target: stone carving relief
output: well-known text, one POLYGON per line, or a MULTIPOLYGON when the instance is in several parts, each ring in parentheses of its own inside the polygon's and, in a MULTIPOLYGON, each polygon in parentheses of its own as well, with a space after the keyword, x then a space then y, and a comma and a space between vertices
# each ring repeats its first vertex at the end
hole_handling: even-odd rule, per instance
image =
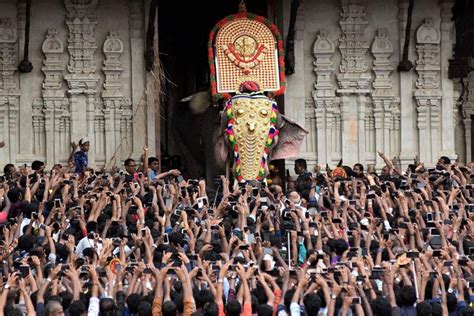
POLYGON ((335 53, 335 46, 332 40, 330 39, 328 30, 322 29, 317 33, 317 38, 313 46, 313 54, 315 58, 314 65, 314 71, 316 75, 316 82, 312 93, 315 110, 315 126, 317 134, 317 145, 318 159, 324 161, 337 160, 340 156, 340 142, 333 142, 332 139, 340 139, 340 130, 336 130, 336 122, 340 122, 340 110, 338 106, 334 106, 336 99, 333 79, 335 68, 332 59, 335 53))
POLYGON ((415 69, 418 74, 418 77, 415 84, 417 89, 414 93, 418 112, 417 122, 420 133, 420 159, 423 161, 432 161, 438 155, 439 151, 440 103, 442 94, 440 88, 440 32, 433 24, 431 18, 426 18, 422 24, 418 27, 416 34, 416 49, 418 57, 415 69))
POLYGON ((15 28, 9 18, 0 18, 0 95, 14 94, 18 94, 16 81, 13 76, 16 70, 17 52, 16 48, 17 36, 16 26, 15 28))
POLYGON ((342 57, 341 64, 339 68, 340 73, 337 76, 339 87, 342 89, 367 89, 371 78, 368 69, 366 58, 366 54, 370 46, 368 41, 365 36, 364 31, 369 22, 366 16, 365 6, 360 4, 349 1, 348 3, 343 3, 342 6, 341 18, 339 22, 342 33, 339 40, 340 44, 339 47, 342 57))
POLYGON ((17 40, 18 40, 16 27, 9 18, 4 18, 0 17, 0 119, 0 135, 7 135, 7 130, 9 138, 4 137, 7 144, 5 150, 0 154, 0 158, 4 160, 11 160, 15 159, 17 142, 17 130, 18 122, 19 100, 20 94, 18 88, 17 79, 15 75, 17 68, 17 40))
POLYGON ((101 121, 96 123, 97 128, 105 127, 107 143, 105 144, 105 157, 107 161, 113 159, 115 154, 115 149, 122 141, 122 139, 131 139, 132 108, 130 99, 124 98, 121 80, 122 71, 123 73, 121 58, 124 46, 117 32, 110 32, 103 44, 103 50, 105 57, 103 71, 105 75, 104 89, 102 93, 102 97, 104 104, 102 112, 104 117, 101 121))
MULTIPOLYGON (((374 144, 377 149, 381 148, 386 153, 398 153, 396 146, 394 146, 399 140, 397 129, 400 123, 396 121, 399 116, 399 108, 398 110, 399 101, 394 95, 390 75, 394 69, 390 60, 394 50, 385 28, 381 28, 376 31, 374 40, 371 47, 371 52, 374 57, 374 64, 372 69, 375 75, 375 78, 372 84, 373 88, 371 95, 374 107, 373 111, 375 122, 375 140, 374 144)), ((377 156, 377 165, 384 162, 377 156)))
POLYGON ((42 51, 45 56, 44 65, 42 68, 45 78, 43 84, 43 95, 48 97, 55 96, 62 98, 64 94, 62 90, 62 84, 63 78, 62 74, 64 67, 61 60, 61 56, 64 51, 63 41, 58 38, 58 33, 57 29, 49 29, 46 35, 46 38, 42 45, 42 51))

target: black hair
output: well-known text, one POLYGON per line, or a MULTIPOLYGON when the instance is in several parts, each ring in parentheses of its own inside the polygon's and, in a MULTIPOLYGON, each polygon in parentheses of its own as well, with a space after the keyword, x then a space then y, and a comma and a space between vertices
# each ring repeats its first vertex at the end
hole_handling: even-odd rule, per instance
POLYGON ((155 157, 149 157, 148 160, 148 164, 150 165, 154 162, 159 162, 159 159, 155 157))
POLYGON ((110 298, 101 298, 100 301, 99 305, 100 307, 100 315, 107 316, 113 316, 115 313, 115 309, 116 305, 114 300, 110 298))
POLYGON ((329 246, 330 250, 336 253, 336 255, 341 256, 348 248, 348 246, 345 240, 341 239, 332 239, 328 241, 327 244, 329 246))
POLYGON ((417 299, 415 288, 412 286, 405 285, 407 286, 404 286, 400 289, 398 295, 399 293, 400 305, 403 307, 409 307, 414 305, 417 299))
POLYGON ((138 311, 138 307, 140 303, 143 299, 143 296, 134 292, 127 297, 126 302, 131 314, 136 314, 138 311))
POLYGON ((390 303, 387 298, 379 296, 374 300, 373 300, 371 305, 372 307, 373 315, 376 316, 381 316, 390 315, 391 313, 392 308, 390 303))
POLYGON ((295 165, 297 165, 301 166, 305 169, 307 169, 307 163, 305 159, 300 158, 295 160, 295 165))
POLYGON ((425 301, 421 302, 416 304, 416 315, 419 316, 431 316, 432 314, 432 306, 429 302, 425 301))
POLYGON ((132 162, 136 162, 134 161, 136 160, 129 158, 124 161, 124 165, 127 166, 132 162))
POLYGON ((86 312, 87 312, 86 308, 83 302, 79 300, 74 300, 76 301, 72 301, 70 305, 68 310, 68 314, 71 316, 80 316, 86 312))
POLYGON ((32 170, 33 170, 37 171, 41 169, 41 167, 45 165, 45 163, 41 161, 36 160, 32 162, 31 166, 32 170))
POLYGON ((449 165, 451 162, 450 158, 446 156, 441 156, 439 160, 442 160, 443 163, 447 165, 449 165))
POLYGON ((315 293, 312 293, 305 295, 303 299, 303 303, 305 307, 306 312, 310 315, 318 315, 321 305, 321 300, 319 296, 315 293))
POLYGON ((242 308, 242 307, 239 301, 235 299, 229 301, 226 306, 226 315, 229 316, 240 316, 242 308))
MULTIPOLYGON (((257 313, 258 316, 272 316, 273 314, 273 307, 267 304, 262 304, 258 306, 257 313)), ((310 313, 309 315, 311 315, 310 313)))
POLYGON ((152 315, 152 305, 147 301, 145 300, 141 302, 138 307, 138 316, 148 316, 152 315))
POLYGON ((164 316, 175 316, 177 313, 177 308, 176 304, 172 301, 167 301, 163 303, 162 314, 164 316))

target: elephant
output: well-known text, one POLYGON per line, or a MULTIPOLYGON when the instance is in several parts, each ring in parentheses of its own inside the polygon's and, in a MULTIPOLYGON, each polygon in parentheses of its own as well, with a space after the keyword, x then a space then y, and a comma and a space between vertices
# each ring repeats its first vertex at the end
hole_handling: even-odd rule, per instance
MULTIPOLYGON (((228 125, 229 120, 226 114, 226 107, 212 105, 210 91, 201 91, 180 100, 182 109, 175 114, 174 121, 177 127, 175 140, 180 143, 181 147, 185 146, 188 148, 182 148, 185 152, 185 165, 190 166, 195 166, 195 170, 188 170, 191 177, 197 177, 196 170, 205 175, 206 180, 213 188, 213 180, 219 175, 226 174, 226 168, 231 166, 234 176, 236 172, 235 159, 232 159, 235 154, 229 140, 228 125), (186 145, 183 139, 187 139, 192 144, 186 145)), ((292 158, 297 156, 303 140, 308 133, 306 129, 276 110, 274 124, 278 132, 274 138, 272 144, 268 146, 268 156, 265 162, 270 162, 271 160, 292 158)), ((255 119, 259 117, 259 113, 255 113, 247 107, 245 117, 237 129, 241 127, 251 134, 258 124, 255 119)), ((268 174, 268 163, 264 163, 264 174, 268 174)))

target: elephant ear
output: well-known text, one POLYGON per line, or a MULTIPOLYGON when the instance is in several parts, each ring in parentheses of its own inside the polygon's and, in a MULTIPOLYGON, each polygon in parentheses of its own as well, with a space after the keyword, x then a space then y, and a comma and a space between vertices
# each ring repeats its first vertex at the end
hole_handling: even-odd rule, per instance
POLYGON ((273 148, 271 154, 271 160, 293 158, 299 156, 300 148, 305 137, 309 132, 304 128, 297 123, 285 116, 280 114, 279 130, 278 139, 275 146, 273 148))
POLYGON ((198 115, 204 113, 209 107, 212 102, 210 92, 206 90, 207 91, 203 91, 195 93, 180 100, 180 102, 186 103, 187 102, 189 103, 189 107, 190 109, 193 114, 198 115))

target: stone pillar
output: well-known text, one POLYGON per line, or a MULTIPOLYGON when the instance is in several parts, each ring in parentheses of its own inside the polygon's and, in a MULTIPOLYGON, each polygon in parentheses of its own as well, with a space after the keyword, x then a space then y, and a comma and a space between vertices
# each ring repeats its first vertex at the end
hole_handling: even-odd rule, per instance
POLYGON ((104 101, 105 139, 105 158, 106 168, 110 163, 115 164, 116 160, 120 160, 119 150, 122 145, 120 137, 120 124, 115 123, 120 120, 124 107, 130 108, 131 104, 130 100, 124 98, 122 90, 121 76, 123 71, 122 67, 121 58, 123 51, 123 43, 116 32, 110 32, 103 44, 103 50, 105 57, 103 71, 105 75, 105 79, 103 87, 102 98, 104 101))
POLYGON ((328 123, 331 119, 328 109, 332 109, 334 105, 335 97, 333 82, 333 78, 335 69, 332 59, 335 52, 335 47, 333 42, 329 37, 329 32, 325 29, 321 29, 318 33, 317 38, 313 46, 313 54, 315 58, 314 65, 314 71, 316 75, 316 81, 312 95, 314 102, 315 109, 314 111, 316 119, 315 128, 315 133, 317 134, 316 149, 318 156, 318 163, 324 165, 331 162, 333 156, 336 156, 335 150, 336 144, 331 138, 331 132, 340 134, 340 130, 330 129, 328 123))
POLYGON ((439 54, 440 32, 432 23, 431 19, 427 18, 418 28, 416 32, 416 48, 418 56, 415 69, 418 74, 418 78, 416 82, 415 101, 416 99, 418 110, 418 126, 420 133, 419 137, 420 151, 420 160, 429 165, 433 165, 437 160, 441 143, 438 132, 439 126, 439 110, 442 93, 440 90, 440 73, 439 54))
POLYGON ((69 30, 68 43, 68 49, 70 57, 69 63, 67 67, 68 73, 64 76, 69 88, 68 93, 70 99, 71 123, 71 131, 72 139, 77 142, 82 137, 87 136, 90 142, 90 150, 88 155, 90 167, 96 167, 95 156, 96 148, 94 131, 95 109, 95 98, 98 92, 98 83, 100 78, 96 71, 94 55, 97 48, 95 34, 95 30, 97 23, 96 13, 99 0, 91 0, 86 3, 70 0, 64 0, 67 14, 66 24, 69 30))
MULTIPOLYGON (((390 147, 391 140, 390 133, 390 127, 392 106, 395 106, 394 102, 395 98, 392 87, 392 82, 390 78, 390 74, 394 69, 391 64, 390 58, 393 53, 393 46, 389 39, 385 28, 381 28, 376 31, 376 35, 371 47, 371 52, 374 57, 374 65, 372 69, 375 75, 371 96, 374 105, 376 145, 376 151, 383 151, 387 156, 391 156, 390 147)), ((382 168, 384 163, 378 154, 374 152, 376 167, 378 169, 382 168)))
POLYGON ((365 112, 373 113, 371 109, 365 107, 373 105, 366 103, 366 96, 370 92, 369 87, 371 76, 369 72, 366 57, 367 52, 370 46, 364 34, 364 31, 369 22, 366 16, 365 6, 354 1, 350 0, 341 2, 342 13, 339 23, 341 28, 342 34, 339 40, 340 44, 339 47, 342 57, 341 63, 337 76, 337 80, 339 88, 337 92, 341 99, 342 138, 343 150, 342 158, 345 165, 351 165, 357 162, 366 163, 365 158, 365 112), (358 153, 357 157, 354 153, 358 153))
POLYGON ((440 56, 441 72, 441 90, 443 93, 441 108, 441 151, 439 154, 447 156, 453 159, 456 158, 455 149, 455 131, 453 109, 453 81, 448 76, 449 61, 453 56, 453 47, 454 47, 452 35, 453 31, 452 13, 451 9, 454 4, 454 0, 440 0, 439 5, 441 8, 441 52, 440 56))
MULTIPOLYGON (((470 71, 468 78, 468 83, 466 83, 466 86, 469 87, 469 91, 467 99, 464 103, 462 107, 462 114, 465 130, 465 137, 466 159, 466 163, 472 162, 474 157, 472 151, 472 121, 471 117, 474 113, 474 71, 470 71)), ((474 59, 471 62, 471 67, 474 67, 474 59)))
POLYGON ((61 132, 60 125, 63 113, 68 117, 70 112, 66 110, 62 110, 62 106, 64 102, 64 93, 62 84, 63 80, 63 64, 60 58, 64 52, 64 45, 58 36, 58 31, 55 29, 49 29, 43 42, 42 47, 42 51, 45 56, 43 63, 42 71, 45 77, 42 86, 42 97, 44 104, 44 109, 49 113, 42 118, 38 113, 36 117, 37 121, 38 129, 35 133, 35 138, 41 139, 40 131, 41 129, 40 125, 47 116, 46 141, 46 160, 49 164, 53 164, 59 161, 61 157, 61 153, 65 153, 59 146, 61 143, 61 132))
MULTIPOLYGON (((129 21, 130 51, 131 79, 131 92, 132 112, 136 116, 136 121, 145 122, 146 114, 145 78, 144 69, 145 71, 144 56, 144 10, 143 1, 137 0, 129 0, 129 21)), ((142 148, 145 143, 144 138, 146 134, 146 126, 139 124, 133 124, 133 141, 128 139, 128 144, 132 144, 134 148, 126 149, 128 152, 122 160, 131 156, 138 159, 142 153, 142 148)), ((128 131, 122 131, 124 135, 128 131)))
POLYGON ((17 30, 9 18, 0 18, 0 32, 3 36, 0 39, 0 129, 0 135, 4 135, 5 146, 4 150, 0 150, 0 157, 1 161, 6 161, 15 163, 17 150, 18 150, 17 133, 19 101, 20 93, 18 88, 17 81, 14 75, 17 68, 17 30))
MULTIPOLYGON (((400 158, 403 170, 413 161, 413 159, 417 154, 415 138, 417 134, 415 121, 416 119, 415 107, 413 97, 413 75, 411 71, 406 72, 399 72, 400 80, 400 148, 400 158)), ((405 33, 409 0, 398 0, 399 14, 398 13, 400 43, 400 56, 402 55, 405 38, 405 33)), ((410 60, 413 60, 413 54, 409 53, 410 60)), ((410 43, 414 43, 412 39, 410 43)), ((413 44, 409 46, 413 48, 413 44)))

